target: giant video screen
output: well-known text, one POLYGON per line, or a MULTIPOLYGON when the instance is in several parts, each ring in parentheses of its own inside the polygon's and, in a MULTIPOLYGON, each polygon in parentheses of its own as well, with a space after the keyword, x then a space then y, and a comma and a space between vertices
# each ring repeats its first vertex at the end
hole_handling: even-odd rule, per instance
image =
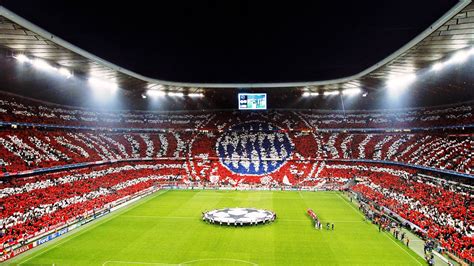
POLYGON ((263 110, 267 109, 267 94, 265 93, 239 93, 238 96, 238 100, 239 110, 263 110))

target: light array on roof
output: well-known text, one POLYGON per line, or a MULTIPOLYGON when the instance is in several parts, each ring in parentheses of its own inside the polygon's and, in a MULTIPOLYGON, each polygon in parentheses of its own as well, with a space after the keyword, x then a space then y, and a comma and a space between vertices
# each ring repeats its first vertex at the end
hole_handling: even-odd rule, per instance
POLYGON ((406 88, 415 81, 417 76, 413 73, 408 73, 410 74, 400 74, 390 75, 387 82, 387 87, 391 90, 401 90, 406 88))
POLYGON ((346 89, 342 91, 342 94, 347 95, 355 95, 360 93, 363 91, 359 88, 348 88, 350 89, 346 89))
POLYGON ((434 71, 438 71, 444 68, 445 64, 441 62, 437 62, 439 63, 435 63, 432 67, 433 72, 434 71))
POLYGON ((445 61, 446 62, 438 62, 433 65, 432 68, 433 71, 438 71, 442 69, 447 65, 452 64, 459 64, 465 62, 469 57, 474 55, 474 47, 473 47, 468 50, 462 50, 455 53, 450 59, 445 61))
POLYGON ((182 97, 185 95, 181 92, 168 92, 167 95, 169 96, 182 97))
POLYGON ((305 92, 301 95, 304 97, 311 97, 318 96, 321 94, 318 92, 305 92))
POLYGON ((91 86, 92 87, 97 90, 107 90, 111 92, 114 92, 118 90, 118 86, 116 82, 113 82, 94 77, 90 77, 88 80, 88 81, 91 86))
POLYGON ((462 63, 466 61, 470 55, 470 52, 466 50, 462 50, 455 53, 447 62, 447 63, 454 64, 458 64, 462 63))
POLYGON ((204 97, 204 94, 202 93, 189 93, 188 96, 191 97, 197 98, 204 97))
POLYGON ((322 94, 325 96, 337 95, 341 93, 337 90, 333 90, 335 91, 326 91, 322 94))
POLYGON ((162 97, 166 95, 167 94, 163 91, 157 90, 149 90, 145 93, 149 96, 152 97, 162 97))
POLYGON ((67 69, 63 67, 58 68, 49 64, 49 63, 44 60, 38 58, 32 59, 27 56, 23 54, 19 54, 13 57, 21 63, 28 63, 30 64, 36 68, 43 71, 55 71, 59 73, 61 75, 67 78, 67 79, 73 76, 73 74, 67 69))
MULTIPOLYGON (((305 92, 301 95, 304 97, 310 97, 323 95, 326 96, 336 95, 340 94, 350 96, 359 94, 363 92, 362 89, 358 88, 347 88, 349 89, 339 90, 326 91, 322 93, 316 92, 305 92)), ((366 97, 367 96, 367 92, 366 91, 363 95, 363 97, 366 97)))

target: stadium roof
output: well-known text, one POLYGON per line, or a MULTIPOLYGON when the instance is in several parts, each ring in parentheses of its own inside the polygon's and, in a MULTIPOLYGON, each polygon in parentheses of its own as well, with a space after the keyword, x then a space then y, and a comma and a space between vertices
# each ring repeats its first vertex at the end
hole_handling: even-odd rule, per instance
POLYGON ((284 87, 299 87, 309 91, 328 90, 359 87, 372 89, 382 87, 390 77, 405 74, 415 73, 419 70, 430 66, 439 60, 448 57, 454 52, 474 45, 474 5, 471 0, 462 0, 428 28, 411 41, 383 60, 361 72, 354 75, 337 79, 308 82, 278 83, 228 83, 224 84, 212 83, 185 83, 155 79, 144 76, 116 65, 98 57, 42 29, 5 8, 0 5, 0 47, 12 52, 12 54, 23 54, 46 60, 51 63, 67 68, 76 74, 95 77, 116 82, 120 88, 127 90, 142 91, 152 88, 160 88, 171 90, 199 91, 208 88, 261 88, 284 87))

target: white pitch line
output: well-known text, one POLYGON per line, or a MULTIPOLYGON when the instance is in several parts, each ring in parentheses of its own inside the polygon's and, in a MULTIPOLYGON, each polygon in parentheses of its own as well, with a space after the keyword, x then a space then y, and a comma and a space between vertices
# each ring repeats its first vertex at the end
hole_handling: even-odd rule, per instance
POLYGON ((424 265, 418 261, 414 256, 401 246, 391 238, 388 236, 386 232, 382 233, 388 238, 397 246, 406 253, 412 258, 420 265, 424 265))
POLYGON ((116 261, 112 260, 106 261, 101 265, 104 266, 110 263, 124 264, 128 264, 149 265, 184 265, 191 264, 195 262, 210 261, 226 261, 239 262, 256 266, 258 266, 258 264, 249 261, 237 259, 217 258, 211 258, 207 259, 198 259, 184 262, 177 264, 166 263, 154 262, 147 262, 127 261, 116 261))
MULTIPOLYGON (((385 233, 384 234, 385 236, 389 238, 392 242, 406 253, 412 258, 420 265, 422 265, 415 257, 402 247, 396 242, 385 233)), ((363 217, 365 217, 357 210, 356 210, 354 206, 350 204, 338 193, 337 195, 348 205, 352 207, 356 212, 358 214, 363 217)))
POLYGON ((192 263, 196 262, 205 261, 227 261, 240 262, 252 265, 258 266, 258 264, 248 261, 238 259, 234 259, 218 258, 213 258, 209 259, 200 259, 184 262, 183 262, 178 265, 183 265, 192 263))
POLYGON ((171 264, 167 263, 147 262, 143 262, 125 261, 116 261, 108 260, 110 261, 106 261, 101 265, 104 266, 108 264, 108 263, 125 264, 130 264, 147 265, 181 265, 179 264, 171 264))
POLYGON ((301 199, 304 199, 302 194, 301 191, 298 191, 298 193, 301 199))
POLYGON ((155 216, 151 215, 147 216, 133 215, 122 215, 121 217, 139 218, 150 218, 167 219, 195 219, 198 217, 180 216, 155 216))
POLYGON ((348 205, 353 209, 354 209, 356 213, 360 216, 364 218, 364 217, 353 205, 349 203, 338 193, 336 193, 341 199, 342 201, 348 205))
POLYGON ((158 193, 158 192, 149 198, 142 198, 142 202, 138 201, 135 205, 123 206, 118 212, 110 214, 112 216, 104 216, 104 219, 95 220, 93 224, 90 225, 90 227, 82 228, 78 228, 77 231, 73 232, 70 234, 65 234, 63 239, 57 239, 58 243, 50 246, 46 246, 41 252, 35 253, 30 253, 33 255, 30 257, 24 257, 27 259, 17 264, 19 265, 23 264, 32 259, 38 257, 38 256, 47 252, 79 236, 80 236, 94 228, 95 228, 112 219, 120 216, 124 212, 129 211, 149 201, 154 198, 164 194, 168 191, 163 191, 162 193, 158 193))

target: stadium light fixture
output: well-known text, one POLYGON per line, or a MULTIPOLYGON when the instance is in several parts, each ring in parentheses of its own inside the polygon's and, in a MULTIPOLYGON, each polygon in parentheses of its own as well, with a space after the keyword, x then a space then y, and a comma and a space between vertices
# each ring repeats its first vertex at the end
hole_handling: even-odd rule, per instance
POLYGON ((197 98, 200 97, 204 97, 204 94, 202 93, 189 93, 188 96, 191 97, 197 98))
POLYGON ((167 94, 163 91, 157 90, 147 90, 147 93, 146 94, 151 97, 162 97, 166 95, 167 94))
POLYGON ((118 85, 114 82, 108 81, 93 77, 90 77, 88 80, 89 84, 96 89, 100 89, 101 90, 105 89, 111 92, 114 92, 118 90, 118 85))
POLYGON ((144 99, 148 98, 147 97, 147 95, 145 94, 141 94, 141 97, 144 99))
POLYGON ((432 70, 435 71, 440 71, 443 67, 444 69, 445 64, 441 62, 437 62, 439 63, 435 63, 432 67, 432 70))
POLYGON ((19 54, 13 57, 21 63, 30 62, 32 61, 26 56, 27 55, 22 54, 19 54))
POLYGON ((304 92, 302 96, 305 97, 313 97, 318 96, 321 94, 318 92, 304 92))
POLYGON ((368 92, 364 92, 362 95, 362 97, 367 97, 368 96, 368 92))
POLYGON ((334 91, 326 91, 322 94, 325 96, 336 95, 340 94, 340 92, 336 90, 332 90, 334 91))
POLYGON ((395 75, 391 75, 388 80, 386 86, 391 90, 405 89, 407 87, 416 80, 416 74, 412 73, 413 74, 395 75))
POLYGON ((342 94, 345 95, 355 95, 360 93, 363 91, 359 88, 348 88, 350 89, 346 89, 342 91, 342 94))
POLYGON ((182 97, 185 95, 181 92, 168 92, 168 94, 166 95, 171 96, 182 97))
POLYGON ((58 69, 58 72, 62 75, 66 77, 68 79, 72 77, 74 75, 69 70, 63 67, 62 67, 58 69))
POLYGON ((12 56, 21 63, 28 63, 35 67, 36 68, 45 71, 56 71, 68 79, 72 77, 73 75, 71 71, 64 67, 60 67, 58 68, 49 64, 47 61, 38 58, 32 59, 23 54, 19 54, 15 56, 12 56))
POLYGON ((58 69, 54 67, 49 64, 45 61, 37 58, 32 61, 33 66, 39 69, 47 71, 52 70, 56 70, 58 69))
POLYGON ((462 63, 467 60, 470 55, 470 52, 465 50, 463 50, 454 54, 448 61, 449 62, 447 63, 458 64, 462 63))

